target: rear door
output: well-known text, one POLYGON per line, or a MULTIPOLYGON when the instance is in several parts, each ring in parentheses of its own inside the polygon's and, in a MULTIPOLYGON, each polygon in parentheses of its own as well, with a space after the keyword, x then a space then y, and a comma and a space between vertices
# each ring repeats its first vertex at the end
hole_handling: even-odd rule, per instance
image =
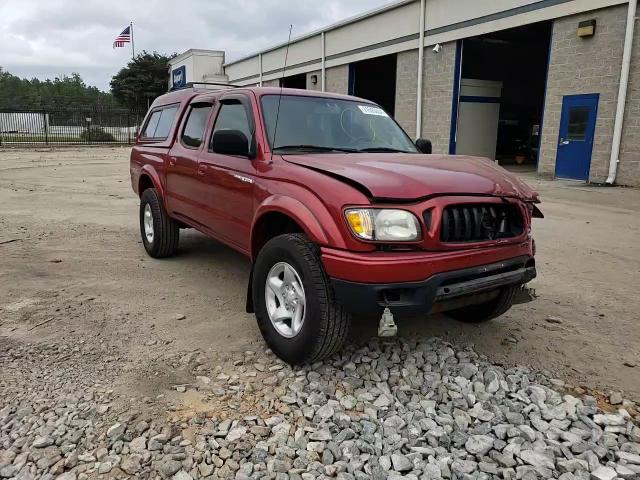
POLYGON ((556 164, 556 176, 560 178, 588 181, 589 177, 592 152, 596 123, 599 96, 595 94, 564 96, 561 119, 556 164))
POLYGON ((205 132, 213 107, 212 102, 194 101, 188 106, 173 147, 169 153, 168 163, 166 171, 167 209, 174 216, 181 217, 190 223, 198 222, 200 204, 197 192, 197 182, 198 156, 203 149, 205 132))
POLYGON ((250 251, 250 231, 253 214, 253 192, 256 170, 253 161, 249 158, 216 153, 212 149, 213 133, 219 130, 238 130, 245 134, 250 144, 249 150, 255 151, 255 121, 250 98, 244 94, 230 94, 221 98, 215 115, 215 119, 207 148, 202 151, 199 158, 198 173, 199 190, 204 206, 202 222, 209 228, 214 235, 243 251, 250 251))

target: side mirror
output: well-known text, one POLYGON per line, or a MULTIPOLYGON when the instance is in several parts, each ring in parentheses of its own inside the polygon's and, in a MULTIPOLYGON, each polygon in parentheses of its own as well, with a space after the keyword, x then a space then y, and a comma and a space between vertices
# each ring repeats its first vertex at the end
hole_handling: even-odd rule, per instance
POLYGON ((430 140, 421 138, 417 140, 416 141, 416 146, 421 153, 426 154, 432 154, 432 143, 430 140))
POLYGON ((212 151, 220 154, 236 156, 249 157, 249 142, 245 134, 238 130, 219 130, 214 133, 212 140, 212 151))

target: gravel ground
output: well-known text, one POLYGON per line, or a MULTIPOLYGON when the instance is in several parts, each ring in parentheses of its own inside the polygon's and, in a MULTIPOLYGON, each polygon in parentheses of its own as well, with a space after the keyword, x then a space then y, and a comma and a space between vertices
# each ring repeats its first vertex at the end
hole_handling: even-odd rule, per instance
POLYGON ((437 338, 422 342, 374 341, 357 349, 351 348, 327 362, 292 370, 268 352, 247 352, 228 366, 210 369, 211 362, 203 352, 158 356, 155 362, 173 370, 189 369, 195 382, 172 386, 174 397, 118 397, 107 385, 117 373, 117 354, 107 346, 98 351, 78 343, 65 346, 3 344, 0 358, 5 372, 0 383, 0 478, 47 478, 70 479, 139 477, 184 480, 192 478, 359 479, 405 478, 410 479, 589 479, 640 478, 640 420, 635 403, 612 397, 606 412, 598 407, 598 398, 563 393, 564 383, 535 374, 523 367, 504 369, 491 364, 471 350, 457 350, 437 338), (99 377, 100 383, 87 381, 99 377))
POLYGON ((0 478, 32 479, 187 478, 441 478, 464 479, 593 478, 640 478, 640 435, 636 402, 640 399, 640 325, 637 321, 640 262, 637 245, 640 221, 631 206, 640 204, 640 191, 619 189, 598 190, 529 179, 543 194, 546 219, 533 226, 538 240, 540 277, 533 283, 541 298, 531 304, 519 306, 497 321, 482 325, 463 325, 441 317, 399 320, 401 338, 383 343, 371 339, 376 322, 356 322, 347 350, 329 361, 293 370, 265 351, 253 317, 243 312, 249 263, 243 257, 195 232, 183 232, 179 257, 165 261, 148 260, 138 240, 136 198, 131 194, 127 177, 127 149, 95 149, 44 151, 0 151, 0 478))

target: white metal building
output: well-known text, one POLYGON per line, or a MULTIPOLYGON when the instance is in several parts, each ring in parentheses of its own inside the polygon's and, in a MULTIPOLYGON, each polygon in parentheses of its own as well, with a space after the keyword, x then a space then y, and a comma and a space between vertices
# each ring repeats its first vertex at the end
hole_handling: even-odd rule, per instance
POLYGON ((281 44, 223 65, 230 82, 239 85, 276 85, 348 93, 374 100, 388 110, 411 135, 432 139, 435 153, 465 153, 492 157, 502 164, 524 164, 537 169, 540 174, 586 181, 640 185, 640 63, 640 34, 635 29, 636 0, 404 0, 293 39, 290 45, 285 75, 281 80, 287 44, 281 44))

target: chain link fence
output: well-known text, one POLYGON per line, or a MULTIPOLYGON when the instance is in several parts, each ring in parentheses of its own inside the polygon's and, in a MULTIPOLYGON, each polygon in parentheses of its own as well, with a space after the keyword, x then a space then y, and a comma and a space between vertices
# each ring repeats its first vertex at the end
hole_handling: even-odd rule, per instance
POLYGON ((70 109, 56 110, 21 110, 0 110, 0 146, 32 145, 33 146, 86 144, 84 145, 105 144, 134 144, 140 125, 146 112, 137 112, 124 109, 70 109))

